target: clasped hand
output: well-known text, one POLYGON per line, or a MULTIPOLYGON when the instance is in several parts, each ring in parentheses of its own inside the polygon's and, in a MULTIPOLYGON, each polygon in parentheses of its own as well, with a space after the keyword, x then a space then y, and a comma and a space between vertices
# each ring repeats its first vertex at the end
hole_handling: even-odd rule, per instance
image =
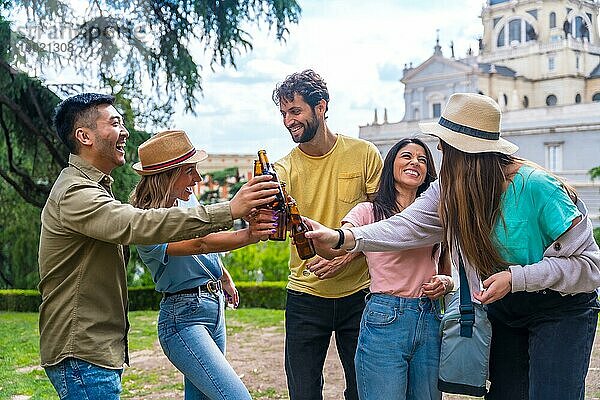
POLYGON ((501 299, 502 298, 511 291, 512 285, 512 275, 510 271, 506 270, 494 274, 485 280, 483 282, 484 291, 472 294, 474 298, 484 304, 488 304, 501 299))

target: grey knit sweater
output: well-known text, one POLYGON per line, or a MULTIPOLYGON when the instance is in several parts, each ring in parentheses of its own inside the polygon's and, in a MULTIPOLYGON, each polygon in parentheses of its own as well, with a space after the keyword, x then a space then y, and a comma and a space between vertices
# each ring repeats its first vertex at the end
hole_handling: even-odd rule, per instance
MULTIPOLYGON (((600 251, 593 237, 592 224, 588 216, 588 210, 582 201, 578 199, 577 206, 582 215, 581 221, 551 244, 545 252, 543 259, 536 263, 528 265, 514 265, 509 267, 512 275, 512 291, 536 291, 546 289, 551 289, 566 295, 593 291, 600 286, 600 251)), ((412 204, 400 213, 387 219, 368 225, 350 228, 356 240, 356 247, 351 251, 395 251, 434 244, 442 240, 443 231, 438 213, 438 206, 440 199, 439 179, 412 204)), ((481 290, 480 280, 474 268, 466 261, 466 268, 471 292, 481 290)), ((458 265, 457 251, 452 251, 453 269, 458 265)))

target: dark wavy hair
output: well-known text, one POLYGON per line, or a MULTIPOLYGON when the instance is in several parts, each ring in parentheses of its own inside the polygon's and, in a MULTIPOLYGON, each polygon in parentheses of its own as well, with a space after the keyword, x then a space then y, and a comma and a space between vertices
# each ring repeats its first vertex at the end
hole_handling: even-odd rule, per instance
POLYGON ((427 160, 427 171, 425 179, 421 185, 417 188, 417 197, 428 188, 431 183, 437 179, 437 175, 433 157, 428 147, 424 142, 417 138, 404 138, 398 142, 390 149, 385 158, 379 185, 379 188, 373 201, 373 210, 375 221, 386 219, 401 211, 398 206, 396 200, 397 192, 394 177, 394 163, 397 155, 400 150, 409 144, 413 143, 419 145, 424 149, 427 160))
POLYGON ((89 92, 75 95, 70 97, 59 103, 55 109, 54 116, 54 124, 59 138, 67 147, 71 153, 78 154, 79 147, 74 137, 74 132, 77 127, 84 126, 93 130, 96 126, 97 110, 99 105, 113 105, 115 100, 114 96, 89 92))
POLYGON ((326 83, 319 74, 310 69, 308 69, 301 72, 288 75, 285 80, 277 85, 272 94, 272 101, 279 107, 281 100, 292 102, 295 94, 301 95, 304 100, 313 109, 321 99, 326 101, 326 105, 325 114, 328 110, 329 95, 326 83))

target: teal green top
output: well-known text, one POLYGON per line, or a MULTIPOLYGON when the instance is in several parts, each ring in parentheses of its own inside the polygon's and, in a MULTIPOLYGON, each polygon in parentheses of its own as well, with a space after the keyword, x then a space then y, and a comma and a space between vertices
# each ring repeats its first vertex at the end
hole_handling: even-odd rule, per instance
POLYGON ((581 215, 577 208, 557 179, 545 171, 524 164, 515 175, 512 182, 503 194, 501 201, 501 215, 495 225, 494 232, 500 255, 506 261, 512 265, 527 265, 540 261, 546 248, 568 229, 574 219, 581 215))

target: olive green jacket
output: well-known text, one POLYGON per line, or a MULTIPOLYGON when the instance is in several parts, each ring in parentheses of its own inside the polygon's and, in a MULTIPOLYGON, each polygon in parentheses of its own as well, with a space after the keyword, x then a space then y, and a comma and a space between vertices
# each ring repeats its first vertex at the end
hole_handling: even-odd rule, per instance
POLYGON ((215 231, 228 229, 233 225, 229 202, 187 209, 170 208, 142 210, 114 199, 111 189, 112 179, 78 156, 70 155, 69 164, 57 178, 43 210, 39 252, 40 290, 42 297, 39 320, 41 364, 45 366, 55 365, 67 357, 75 357, 103 367, 117 369, 127 362, 127 285, 123 249, 123 244, 152 244, 177 241, 202 236, 215 231))

